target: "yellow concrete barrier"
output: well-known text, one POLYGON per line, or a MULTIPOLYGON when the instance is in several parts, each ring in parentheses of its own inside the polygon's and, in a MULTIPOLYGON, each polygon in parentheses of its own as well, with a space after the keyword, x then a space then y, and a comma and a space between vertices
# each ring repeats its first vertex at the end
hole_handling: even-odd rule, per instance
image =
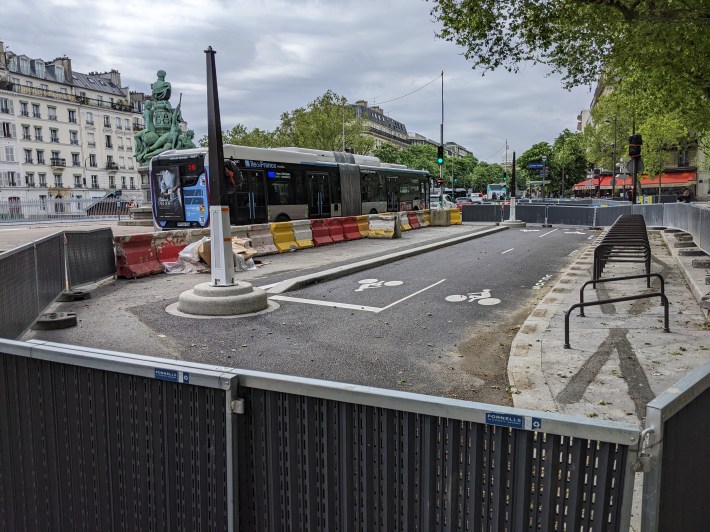
POLYGON ((292 222, 277 222, 270 224, 270 232, 273 237, 273 241, 279 253, 287 252, 296 250, 298 246, 295 239, 294 231, 292 222))
POLYGON ((408 215, 406 211, 401 211, 397 213, 397 214, 399 221, 401 231, 408 231, 412 229, 412 228, 409 222, 408 215))
POLYGON ((430 210, 428 209, 424 209, 426 210, 421 210, 417 211, 417 215, 419 222, 419 223, 422 227, 426 227, 430 226, 431 221, 430 216, 430 210))
POLYGON ((363 238, 367 238, 369 233, 369 215, 361 215, 357 217, 358 228, 362 237, 363 238))
POLYGON ((462 223, 461 210, 460 212, 458 208, 451 208, 453 209, 448 209, 450 212, 450 224, 453 225, 461 225, 462 223))
POLYGON ((401 236, 401 232, 399 222, 399 217, 395 214, 390 215, 373 215, 369 216, 369 227, 368 238, 375 238, 392 239, 401 236))

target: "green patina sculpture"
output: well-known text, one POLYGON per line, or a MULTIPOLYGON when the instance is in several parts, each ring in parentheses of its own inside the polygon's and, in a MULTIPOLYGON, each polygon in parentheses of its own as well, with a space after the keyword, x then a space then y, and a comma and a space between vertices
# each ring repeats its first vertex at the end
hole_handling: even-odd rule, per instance
POLYGON ((157 73, 157 81, 151 84, 152 94, 152 99, 145 101, 143 114, 145 126, 144 130, 138 132, 134 135, 135 147, 135 158, 141 164, 147 164, 153 156, 170 149, 187 149, 196 147, 193 141, 194 135, 193 130, 181 131, 180 124, 182 120, 180 102, 174 110, 169 101, 171 94, 171 84, 165 80, 166 72, 160 69, 157 73))

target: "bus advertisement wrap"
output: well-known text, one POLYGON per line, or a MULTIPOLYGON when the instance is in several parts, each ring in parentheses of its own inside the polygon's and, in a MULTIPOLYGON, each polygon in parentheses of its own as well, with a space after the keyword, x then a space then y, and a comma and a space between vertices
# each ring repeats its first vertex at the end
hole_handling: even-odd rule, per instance
POLYGON ((152 177, 155 181, 152 189, 159 192, 154 198, 156 209, 156 213, 158 220, 173 221, 184 221, 184 214, 182 191, 177 167, 166 167, 154 172, 152 177))

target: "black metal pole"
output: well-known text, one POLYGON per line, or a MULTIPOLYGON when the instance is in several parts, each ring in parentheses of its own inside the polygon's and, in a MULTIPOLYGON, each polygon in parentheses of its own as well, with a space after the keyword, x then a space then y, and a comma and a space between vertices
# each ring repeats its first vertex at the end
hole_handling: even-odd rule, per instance
POLYGON ((208 153, 209 175, 209 202, 211 206, 226 205, 227 201, 224 196, 222 183, 224 172, 224 161, 218 93, 216 74, 215 57, 216 52, 210 46, 205 50, 207 62, 207 93, 208 115, 208 153))

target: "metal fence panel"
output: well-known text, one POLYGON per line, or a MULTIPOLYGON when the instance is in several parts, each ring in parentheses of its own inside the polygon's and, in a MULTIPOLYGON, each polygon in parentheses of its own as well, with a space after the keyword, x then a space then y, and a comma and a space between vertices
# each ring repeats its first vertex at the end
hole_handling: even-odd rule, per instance
POLYGON ((497 204, 482 204, 484 205, 475 204, 473 205, 462 205, 462 221, 467 222, 496 222, 501 221, 501 206, 497 204))
POLYGON ((650 457, 649 471, 644 475, 642 525, 643 530, 675 531, 680 530, 705 530, 710 520, 710 491, 707 486, 710 475, 710 461, 707 456, 710 445, 710 424, 707 419, 710 408, 710 363, 707 363, 678 382, 668 391, 660 395, 647 406, 646 425, 648 433, 647 449, 650 457))
POLYGON ((621 530, 629 524, 620 501, 629 495, 629 447, 620 444, 502 427, 464 420, 255 388, 240 385, 239 396, 245 399, 246 415, 238 418, 238 527, 244 530, 375 530, 386 531, 435 530, 519 530, 523 529, 562 530, 621 530))
POLYGON ((38 290, 36 271, 35 249, 33 244, 26 245, 0 254, 0 337, 12 339, 18 338, 35 320, 38 314, 37 298, 38 290))
POLYGON ((528 223, 539 224, 545 223, 546 206, 542 205, 523 204, 523 205, 516 204, 516 218, 521 221, 528 223))
POLYGON ((632 214, 639 214, 643 215, 647 226, 664 226, 664 213, 665 205, 661 204, 645 205, 636 204, 632 206, 632 214))
POLYGON ((573 225, 580 225, 589 226, 593 224, 594 208, 589 207, 571 206, 560 206, 552 205, 547 207, 548 223, 552 224, 573 225))
POLYGON ((129 217, 131 208, 141 206, 140 191, 136 190, 127 191, 125 195, 116 198, 111 195, 99 198, 82 198, 60 199, 49 198, 33 200, 21 199, 15 199, 0 201, 0 223, 33 223, 47 221, 59 221, 63 222, 76 221, 85 221, 95 219, 118 219, 122 216, 129 217))
POLYGON ((96 281, 116 274, 116 269, 112 230, 107 228, 87 231, 65 231, 67 242, 67 261, 69 282, 71 287, 96 281))
POLYGON ((706 207, 690 204, 679 203, 677 204, 664 204, 663 225, 670 228, 680 229, 693 235, 693 239, 697 246, 707 253, 710 253, 710 210, 706 207))
POLYGON ((44 349, 50 361, 21 347, 28 344, 0 342, 0 529, 18 531, 55 530, 227 530, 234 526, 229 503, 233 478, 229 473, 231 440, 225 387, 185 384, 185 374, 191 382, 192 373, 147 365, 136 374, 101 368, 105 363, 77 352, 62 362, 62 352, 44 349))
POLYGON ((62 292, 65 288, 66 279, 65 248, 65 240, 62 232, 34 242, 36 254, 37 272, 37 290, 38 296, 37 313, 35 317, 43 312, 62 292))

